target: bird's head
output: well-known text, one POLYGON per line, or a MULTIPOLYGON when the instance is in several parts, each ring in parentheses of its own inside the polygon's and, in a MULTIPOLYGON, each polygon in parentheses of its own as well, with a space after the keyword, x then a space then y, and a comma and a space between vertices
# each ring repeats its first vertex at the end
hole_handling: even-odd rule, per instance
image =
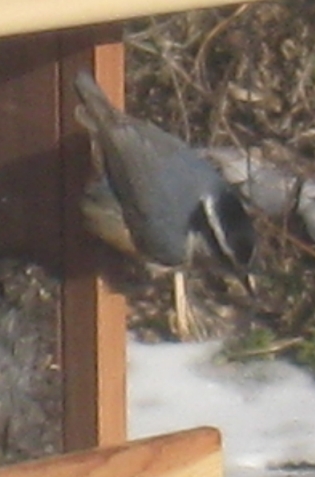
POLYGON ((233 271, 250 293, 253 294, 253 281, 249 273, 249 268, 254 255, 256 242, 254 229, 251 220, 242 203, 232 189, 224 187, 217 196, 210 195, 205 195, 202 199, 204 221, 203 234, 205 239, 210 241, 213 249, 213 240, 215 243, 215 247, 220 255, 227 260, 232 265, 233 271))

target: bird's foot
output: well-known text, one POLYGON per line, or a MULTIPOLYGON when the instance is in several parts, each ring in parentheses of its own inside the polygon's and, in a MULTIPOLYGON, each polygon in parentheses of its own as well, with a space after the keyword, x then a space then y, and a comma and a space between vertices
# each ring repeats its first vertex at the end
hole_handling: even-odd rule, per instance
POLYGON ((172 333, 176 336, 182 341, 205 341, 208 337, 208 332, 207 327, 204 321, 192 308, 188 303, 184 309, 173 311, 169 318, 169 322, 170 328, 172 333))

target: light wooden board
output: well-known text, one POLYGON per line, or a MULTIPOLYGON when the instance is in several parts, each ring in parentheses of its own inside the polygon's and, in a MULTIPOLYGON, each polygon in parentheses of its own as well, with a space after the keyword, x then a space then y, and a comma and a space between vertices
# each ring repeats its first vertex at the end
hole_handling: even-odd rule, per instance
MULTIPOLYGON (((126 438, 126 319, 126 303, 124 297, 112 291, 106 283, 101 278, 97 276, 97 324, 98 408, 98 444, 102 446, 122 443, 126 438)), ((99 45, 95 48, 95 76, 97 81, 106 92, 116 106, 123 109, 125 100, 124 48, 122 42, 113 39, 112 42, 99 45)), ((120 36, 120 28, 116 28, 116 36, 120 36)))
MULTIPOLYGON (((139 16, 181 11, 192 9, 226 5, 240 2, 236 0, 163 0, 142 2, 142 0, 116 0, 118 1, 107 0, 4 0, 1 6, 0 29, 0 36, 19 34, 23 33, 58 29, 83 25, 94 24, 106 21, 115 21, 139 16)), ((254 2, 259 0, 247 0, 247 2, 254 2)))
POLYGON ((134 442, 116 448, 98 449, 51 458, 1 469, 0 477, 82 477, 86 476, 93 477, 223 477, 222 455, 220 440, 220 436, 217 430, 210 428, 201 428, 134 442))

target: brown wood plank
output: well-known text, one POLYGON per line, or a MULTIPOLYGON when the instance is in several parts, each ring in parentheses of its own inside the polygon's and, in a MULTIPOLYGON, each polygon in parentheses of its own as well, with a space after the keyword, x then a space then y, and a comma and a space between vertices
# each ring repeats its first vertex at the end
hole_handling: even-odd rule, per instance
MULTIPOLYGON (((98 297, 97 315, 98 319, 97 334, 98 364, 98 441, 100 445, 111 445, 123 442, 126 438, 126 392, 125 388, 126 376, 126 326, 125 322, 126 306, 124 298, 120 295, 114 294, 99 278, 97 287, 98 297)), ((124 48, 122 42, 114 42, 98 46, 95 51, 95 75, 98 82, 107 93, 113 102, 120 108, 124 108, 124 48)))
POLYGON ((0 141, 1 145, 0 166, 0 252, 1 256, 17 255, 26 257, 55 270, 59 267, 60 245, 60 180, 61 166, 57 147, 58 129, 55 112, 56 106, 56 86, 58 46, 52 34, 32 35, 0 41, 0 141))
MULTIPOLYGON (((62 35, 61 49, 62 53, 61 74, 61 131, 65 178, 64 191, 65 201, 64 212, 64 251, 65 279, 63 290, 63 311, 62 330, 64 381, 64 450, 82 449, 98 444, 112 444, 123 441, 125 434, 125 350, 124 309, 122 298, 112 293, 109 288, 101 282, 97 275, 97 263, 99 259, 97 246, 82 228, 82 219, 79 208, 79 204, 84 184, 89 174, 89 147, 86 134, 74 120, 73 111, 77 100, 72 85, 76 73, 81 68, 93 65, 93 49, 96 43, 109 43, 99 49, 95 65, 97 72, 100 64, 111 72, 114 88, 121 91, 123 79, 122 54, 112 63, 111 46, 112 38, 120 34, 120 29, 107 26, 79 32, 69 32, 62 35)), ((111 275, 111 270, 115 265, 108 254, 103 261, 107 274, 111 275)))
POLYGON ((200 428, 133 442, 115 448, 99 449, 71 454, 66 456, 46 459, 36 462, 23 464, 0 470, 0 476, 7 477, 64 477, 81 477, 85 476, 96 477, 189 477, 193 476, 204 477, 223 477, 222 453, 219 432, 211 428, 200 428))
POLYGON ((96 308, 96 298, 95 275, 93 267, 93 254, 82 227, 79 205, 88 169, 89 144, 73 117, 73 111, 77 101, 73 87, 73 82, 77 69, 93 65, 92 37, 90 32, 67 32, 61 35, 60 44, 61 57, 60 72, 60 126, 61 152, 64 164, 63 205, 63 256, 64 280, 62 289, 61 336, 64 404, 63 413, 64 451, 88 448, 97 445, 97 417, 96 404, 97 400, 96 375, 96 324, 95 320, 96 308))

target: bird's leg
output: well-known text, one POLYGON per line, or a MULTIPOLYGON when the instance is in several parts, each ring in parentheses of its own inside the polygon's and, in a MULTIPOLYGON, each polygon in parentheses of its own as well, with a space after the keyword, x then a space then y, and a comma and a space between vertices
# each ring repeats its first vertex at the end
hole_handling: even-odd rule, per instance
POLYGON ((187 341, 193 338, 198 340, 205 339, 206 335, 206 331, 205 327, 194 314, 189 302, 186 287, 185 274, 183 270, 176 270, 174 273, 174 284, 175 306, 175 315, 172 315, 170 319, 170 327, 173 333, 179 336, 182 340, 187 341))
POLYGON ((190 333, 189 324, 187 318, 188 310, 188 306, 185 285, 185 279, 184 272, 180 270, 174 271, 174 287, 175 309, 175 317, 176 323, 172 331, 179 334, 182 339, 186 340, 190 338, 190 333))

